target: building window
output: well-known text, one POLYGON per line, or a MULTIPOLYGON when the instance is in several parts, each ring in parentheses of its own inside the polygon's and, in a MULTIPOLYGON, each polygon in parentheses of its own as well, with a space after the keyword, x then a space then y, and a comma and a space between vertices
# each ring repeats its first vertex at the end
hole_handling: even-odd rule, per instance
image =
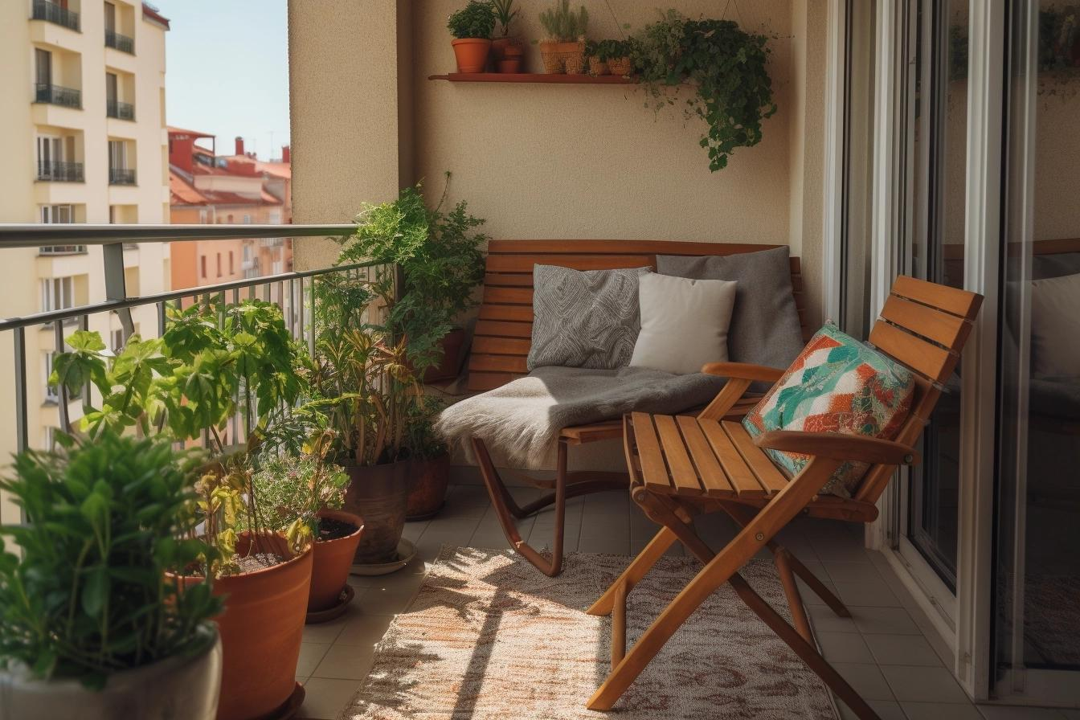
POLYGON ((222 257, 221 253, 217 253, 216 257, 217 273, 217 277, 222 277, 222 257))
POLYGON ((74 222, 74 214, 72 205, 69 204, 65 205, 47 205, 41 206, 41 222, 45 224, 66 223, 70 223, 74 222))
POLYGON ((208 215, 207 210, 201 209, 199 212, 199 220, 200 224, 207 224, 208 215))
POLYGON ((43 376, 45 385, 44 398, 46 402, 59 402, 59 388, 50 384, 49 379, 52 374, 54 361, 56 352, 45 352, 43 356, 44 362, 44 371, 43 376))
POLYGON ((122 328, 120 329, 112 330, 110 333, 110 342, 112 351, 118 354, 123 350, 125 343, 124 332, 122 328))
POLYGON ((250 214, 247 214, 243 215, 243 224, 251 224, 252 219, 250 214))
POLYGON ((233 224, 234 222, 234 217, 231 213, 227 216, 227 220, 228 224, 233 224))
POLYGON ((59 428, 51 426, 46 426, 45 431, 45 450, 50 452, 56 450, 56 435, 60 432, 59 428))
POLYGON ((229 261, 229 272, 230 276, 235 273, 234 266, 234 252, 230 250, 228 255, 229 261))
POLYGON ((200 258, 201 270, 201 277, 205 279, 207 276, 207 260, 205 255, 200 258))
POLYGON ((42 311, 46 312, 71 308, 74 304, 74 277, 62 277, 42 280, 42 311))

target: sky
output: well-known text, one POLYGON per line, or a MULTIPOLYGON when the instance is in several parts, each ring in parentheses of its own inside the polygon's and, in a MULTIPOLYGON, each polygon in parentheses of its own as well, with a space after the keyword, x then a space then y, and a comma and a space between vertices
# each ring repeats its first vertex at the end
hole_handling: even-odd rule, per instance
POLYGON ((166 120, 169 125, 216 135, 218 154, 233 154, 235 136, 245 137, 245 151, 256 151, 260 159, 280 158, 282 145, 289 143, 288 67, 287 44, 287 0, 152 0, 163 16, 170 19, 171 29, 166 35, 166 120))

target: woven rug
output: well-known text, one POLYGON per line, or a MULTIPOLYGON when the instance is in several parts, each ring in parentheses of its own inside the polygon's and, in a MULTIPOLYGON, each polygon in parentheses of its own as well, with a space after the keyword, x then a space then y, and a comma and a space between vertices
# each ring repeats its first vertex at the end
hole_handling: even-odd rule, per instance
MULTIPOLYGON (((607 675, 610 655, 610 618, 589 617, 584 611, 631 561, 627 556, 569 554, 561 576, 549 579, 512 552, 466 548, 444 548, 409 609, 394 620, 375 652, 373 669, 342 718, 350 720, 397 719, 599 719, 610 715, 589 711, 583 706, 607 675)), ((825 685, 726 586, 710 598, 673 637, 620 700, 610 717, 654 720, 658 718, 727 718, 832 720, 836 717, 825 685)), ((690 558, 663 558, 629 597, 628 640, 637 638, 701 566, 690 558)), ((754 561, 743 573, 754 589, 786 616, 784 594, 770 562, 754 561)))

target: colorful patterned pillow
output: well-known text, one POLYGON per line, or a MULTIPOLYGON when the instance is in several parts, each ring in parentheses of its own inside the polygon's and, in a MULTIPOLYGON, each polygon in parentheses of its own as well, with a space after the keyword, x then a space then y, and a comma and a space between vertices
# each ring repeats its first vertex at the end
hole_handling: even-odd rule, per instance
MULTIPOLYGON (((779 381, 744 418, 743 425, 752 437, 774 429, 810 432, 832 432, 893 440, 910 412, 915 388, 914 377, 907 369, 827 323, 811 340, 779 381)), ((823 488, 823 493, 849 497, 869 467, 866 463, 848 462, 840 466, 823 488)), ((793 478, 809 461, 812 456, 769 449, 766 452, 779 468, 793 478)))

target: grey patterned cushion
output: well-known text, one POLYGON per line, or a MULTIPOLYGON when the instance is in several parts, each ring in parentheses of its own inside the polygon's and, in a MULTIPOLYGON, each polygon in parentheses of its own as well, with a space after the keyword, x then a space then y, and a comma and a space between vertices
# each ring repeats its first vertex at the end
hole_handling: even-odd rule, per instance
POLYGON ((578 367, 596 369, 614 369, 628 366, 640 328, 638 277, 649 272, 650 268, 580 271, 564 267, 536 264, 533 269, 534 281, 532 342, 527 364, 529 370, 544 366, 578 367))

